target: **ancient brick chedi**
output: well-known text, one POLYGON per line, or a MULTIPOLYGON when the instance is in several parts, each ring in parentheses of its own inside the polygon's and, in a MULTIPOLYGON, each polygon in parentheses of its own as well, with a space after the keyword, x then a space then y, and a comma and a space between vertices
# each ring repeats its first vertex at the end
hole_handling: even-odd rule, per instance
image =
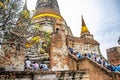
POLYGON ((81 36, 79 37, 75 37, 73 36, 69 26, 66 23, 64 19, 61 15, 59 9, 58 4, 56 0, 38 0, 37 3, 36 10, 34 15, 32 19, 32 23, 38 23, 42 26, 44 31, 48 31, 49 30, 52 34, 53 32, 52 39, 50 49, 50 66, 52 70, 69 70, 69 65, 67 65, 69 61, 68 54, 68 47, 70 47, 74 49, 74 51, 77 51, 81 53, 82 54, 92 53, 96 53, 96 54, 100 55, 99 43, 95 40, 94 40, 93 36, 88 29, 84 21, 83 17, 82 15, 82 19, 81 36))

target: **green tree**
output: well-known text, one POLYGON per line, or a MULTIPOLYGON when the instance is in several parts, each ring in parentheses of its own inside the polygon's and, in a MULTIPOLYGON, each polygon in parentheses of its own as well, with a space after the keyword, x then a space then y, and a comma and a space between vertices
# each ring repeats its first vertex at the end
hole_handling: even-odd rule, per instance
POLYGON ((18 15, 21 10, 22 10, 22 6, 23 4, 22 0, 1 0, 0 3, 1 4, 0 7, 0 30, 3 30, 8 31, 12 29, 12 28, 16 26, 16 22, 19 17, 19 15, 18 15))

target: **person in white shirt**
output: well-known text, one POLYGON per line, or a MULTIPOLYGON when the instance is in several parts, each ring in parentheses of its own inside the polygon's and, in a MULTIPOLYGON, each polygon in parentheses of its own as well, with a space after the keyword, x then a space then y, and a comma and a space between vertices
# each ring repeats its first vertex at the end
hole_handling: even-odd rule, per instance
POLYGON ((26 61, 25 60, 26 67, 27 69, 31 69, 31 62, 28 57, 26 61))

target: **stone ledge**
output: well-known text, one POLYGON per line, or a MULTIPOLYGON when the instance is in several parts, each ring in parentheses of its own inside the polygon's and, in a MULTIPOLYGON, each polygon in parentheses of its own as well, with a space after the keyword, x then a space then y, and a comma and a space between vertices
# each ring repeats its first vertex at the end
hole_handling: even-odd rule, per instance
POLYGON ((50 74, 63 73, 84 73, 88 72, 88 69, 82 69, 80 70, 72 70, 58 71, 0 71, 0 75, 7 74, 13 74, 11 73, 16 74, 14 73, 21 74, 29 74, 27 75, 32 74, 50 74))
POLYGON ((76 70, 73 70, 69 71, 71 70, 63 71, 40 71, 42 72, 34 71, 0 71, 0 80, 4 80, 8 79, 13 80, 13 79, 18 80, 16 79, 21 80, 50 80, 48 79, 55 80, 64 80, 68 79, 72 80, 74 77, 75 80, 79 80, 79 78, 89 78, 88 72, 89 71, 85 69, 83 70, 78 70, 80 71, 76 70))

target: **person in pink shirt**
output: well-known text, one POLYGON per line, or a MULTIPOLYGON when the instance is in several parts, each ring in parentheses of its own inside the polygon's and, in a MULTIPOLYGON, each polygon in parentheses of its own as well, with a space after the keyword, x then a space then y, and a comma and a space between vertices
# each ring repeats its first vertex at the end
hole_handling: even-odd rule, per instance
POLYGON ((33 70, 35 70, 39 69, 39 64, 37 62, 33 62, 32 66, 33 70))

